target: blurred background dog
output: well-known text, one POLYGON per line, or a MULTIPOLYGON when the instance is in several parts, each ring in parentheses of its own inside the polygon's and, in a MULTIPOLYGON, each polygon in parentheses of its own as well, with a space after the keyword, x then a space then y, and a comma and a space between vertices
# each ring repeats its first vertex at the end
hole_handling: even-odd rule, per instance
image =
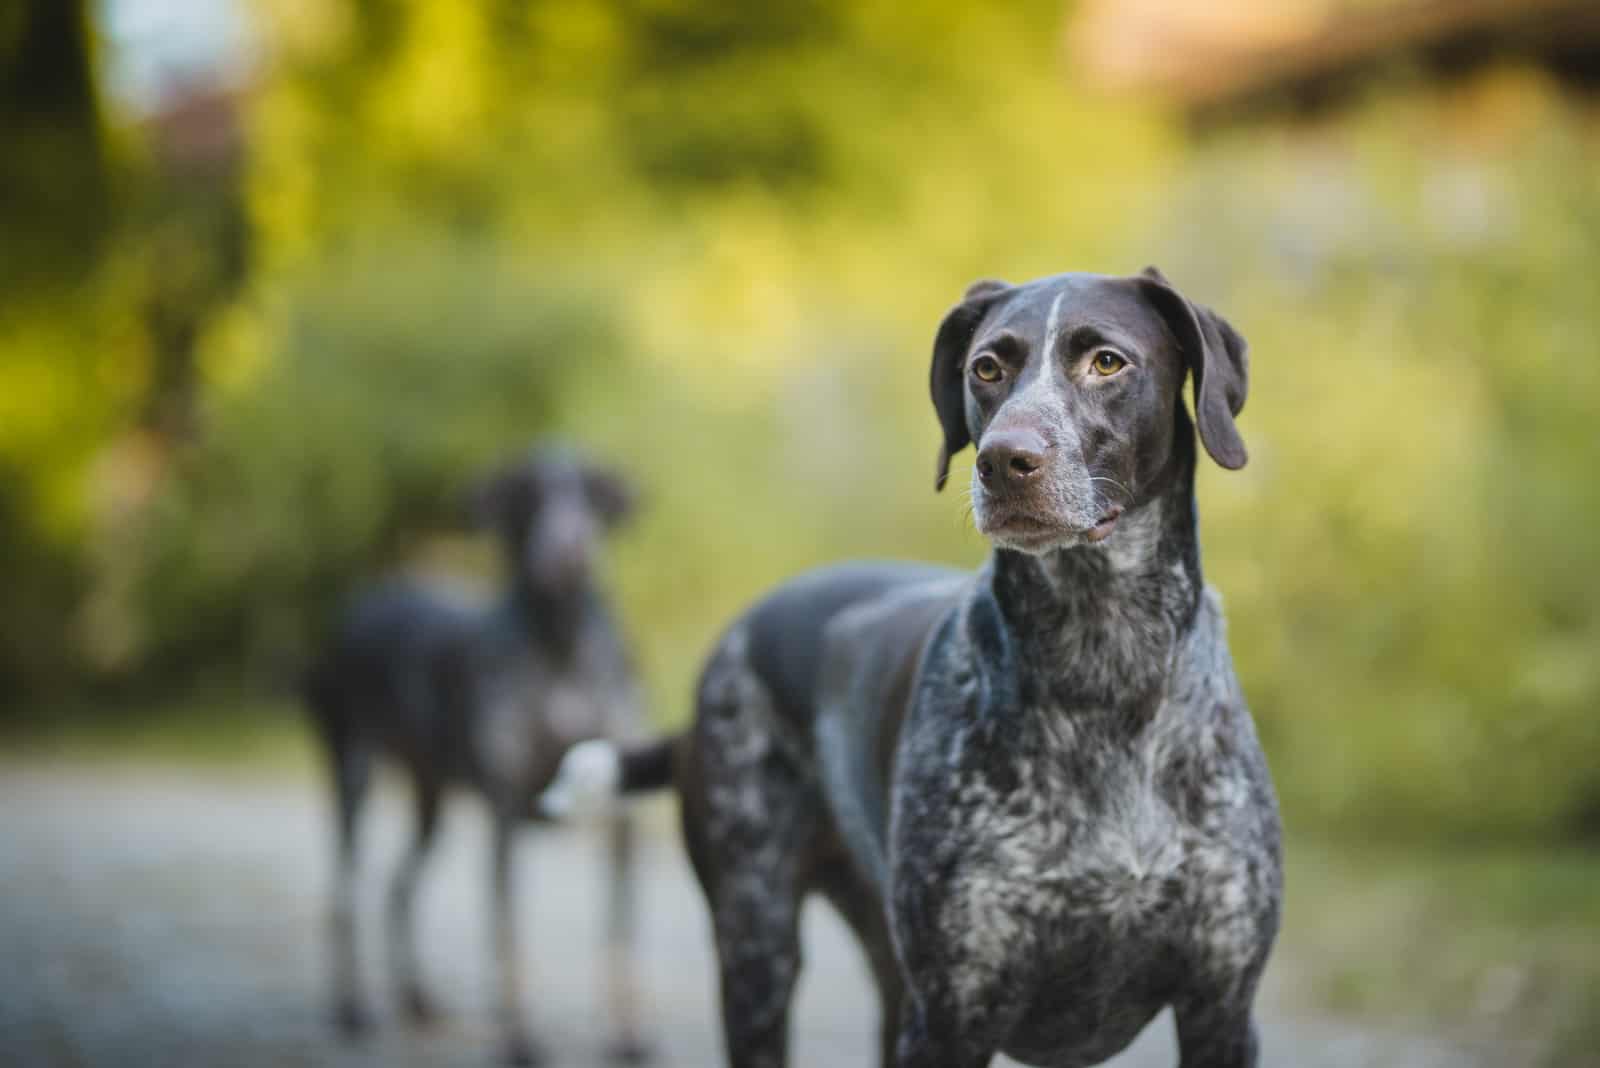
MULTIPOLYGON (((309 673, 306 689, 308 707, 325 747, 333 785, 338 839, 331 922, 337 1019, 346 1033, 359 1034, 369 1026, 358 976, 355 885, 360 818, 375 756, 391 756, 411 778, 415 817, 414 842, 393 876, 388 897, 389 951, 405 1011, 413 1023, 428 1024, 436 1013, 418 972, 413 911, 417 879, 432 846, 445 787, 466 784, 484 797, 492 818, 493 939, 506 1057, 512 1064, 533 1064, 539 1052, 522 1019, 522 957, 513 903, 512 852, 517 825, 535 816, 534 801, 549 783, 562 756, 576 742, 637 734, 643 715, 632 665, 594 572, 601 539, 633 511, 633 494, 621 477, 561 448, 546 446, 502 467, 477 492, 476 511, 500 542, 506 563, 507 587, 497 599, 477 604, 437 585, 400 579, 364 594, 346 610, 331 642, 309 673)), ((619 808, 610 818, 611 872, 606 950, 616 1059, 631 1063, 644 1058, 636 1023, 630 946, 633 838, 629 815, 619 808)))

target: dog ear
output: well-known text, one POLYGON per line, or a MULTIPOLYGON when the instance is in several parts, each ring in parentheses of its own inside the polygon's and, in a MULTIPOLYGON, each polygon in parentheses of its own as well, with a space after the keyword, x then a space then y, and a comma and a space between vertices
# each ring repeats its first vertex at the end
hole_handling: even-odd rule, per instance
POLYGON ((613 470, 595 465, 585 466, 583 475, 585 491, 596 514, 608 528, 614 528, 633 515, 638 505, 637 494, 627 479, 613 470))
POLYGON ((1234 420, 1244 406, 1248 388, 1248 344, 1222 316, 1181 296, 1156 267, 1146 267, 1137 278, 1143 290, 1164 317, 1183 352, 1194 383, 1194 407, 1199 436, 1208 453, 1220 466, 1234 471, 1247 463, 1247 452, 1234 420))
POLYGON ((465 507, 469 522, 480 529, 497 529, 501 528, 512 508, 512 497, 516 489, 514 482, 515 469, 511 467, 501 467, 483 478, 469 490, 466 496, 465 507))
POLYGON ((986 279, 971 283, 961 301, 948 312, 940 325, 934 344, 930 374, 930 393, 944 435, 937 459, 935 490, 942 490, 947 480, 950 458, 971 442, 966 422, 963 361, 976 329, 995 302, 1013 289, 1007 282, 986 279))

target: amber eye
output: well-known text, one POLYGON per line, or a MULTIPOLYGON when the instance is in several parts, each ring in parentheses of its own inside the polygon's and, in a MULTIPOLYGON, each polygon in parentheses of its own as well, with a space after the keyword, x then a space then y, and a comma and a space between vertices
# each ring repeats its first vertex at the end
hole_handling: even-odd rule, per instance
POLYGON ((1108 349, 1101 349, 1094 354, 1090 365, 1095 374, 1102 376, 1111 376, 1126 366, 1128 361, 1115 351, 1108 349))
POLYGON ((979 380, 985 383, 996 383, 1003 377, 1003 369, 998 360, 987 352, 975 358, 971 365, 971 373, 979 380))

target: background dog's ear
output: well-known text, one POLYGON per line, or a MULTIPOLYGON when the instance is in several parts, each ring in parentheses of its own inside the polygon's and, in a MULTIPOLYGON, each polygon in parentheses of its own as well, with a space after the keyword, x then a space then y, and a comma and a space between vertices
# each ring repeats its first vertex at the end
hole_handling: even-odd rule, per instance
POLYGON ((467 492, 463 510, 467 516, 467 522, 480 529, 499 528, 509 507, 509 473, 502 468, 474 484, 467 492))
POLYGON ((950 458, 971 442, 966 422, 964 398, 963 361, 976 329, 993 304, 1013 287, 1004 282, 986 279, 971 283, 960 302, 947 313, 939 328, 934 345, 930 375, 930 393, 944 435, 937 460, 935 489, 941 491, 947 480, 950 458))
POLYGON ((1145 293, 1163 316, 1182 349, 1194 382, 1194 409, 1199 436, 1208 453, 1221 466, 1234 471, 1244 466, 1248 456, 1234 419, 1244 406, 1248 388, 1248 345, 1222 316, 1183 297, 1155 267, 1147 267, 1137 278, 1145 293))
POLYGON ((482 479, 468 491, 465 504, 468 520, 472 525, 481 529, 498 529, 502 527, 513 505, 511 498, 515 491, 514 478, 516 468, 502 467, 482 479))
POLYGON ((595 465, 585 466, 583 477, 586 493, 596 514, 608 528, 616 527, 630 517, 637 508, 638 501, 637 494, 627 479, 613 470, 595 465))

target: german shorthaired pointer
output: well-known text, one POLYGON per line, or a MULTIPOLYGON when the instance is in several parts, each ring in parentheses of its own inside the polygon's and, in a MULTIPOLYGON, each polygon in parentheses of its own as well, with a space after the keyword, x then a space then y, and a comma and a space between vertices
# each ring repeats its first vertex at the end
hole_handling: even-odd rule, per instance
MULTIPOLYGON (((337 1019, 352 1034, 366 1029, 367 1017, 357 978, 354 895, 358 819, 375 754, 385 753, 407 772, 415 787, 415 842, 394 876, 388 895, 389 948, 405 1010, 414 1022, 426 1023, 434 1014, 419 979, 411 915, 417 879, 434 837, 443 788, 466 784, 487 799, 493 822, 493 941, 498 964, 501 1023, 510 1062, 532 1064, 539 1054, 521 1019, 522 978, 511 883, 513 830, 520 821, 537 816, 535 802, 573 742, 622 737, 640 726, 640 709, 630 662, 591 569, 603 531, 620 523, 632 509, 631 493, 620 478, 566 451, 545 447, 507 466, 482 485, 476 502, 482 518, 498 534, 509 565, 511 587, 494 603, 481 604, 419 582, 398 580, 356 599, 308 679, 307 700, 331 761, 338 820, 338 852, 331 927, 337 1019)), ((634 1017, 631 945, 632 839, 629 821, 618 811, 610 821, 612 880, 608 937, 609 995, 617 1033, 613 1054, 633 1062, 644 1056, 634 1017)))
POLYGON ((1028 1064, 1065 1068, 1100 1063, 1124 1048, 1164 1006, 1174 1008, 1183 1068, 1246 1068, 1259 1060, 1251 1005, 1278 926, 1282 890, 1279 821, 1266 765, 1230 662, 1219 598, 1202 583, 1193 491, 1197 437, 1220 466, 1236 470, 1247 460, 1234 420, 1247 395, 1246 343, 1220 316, 1183 298, 1154 268, 1132 278, 1066 274, 1018 286, 980 281, 943 320, 933 349, 931 393, 943 432, 937 483, 944 483, 951 455, 978 443, 972 513, 995 550, 976 576, 907 564, 852 564, 806 574, 776 590, 737 619, 713 651, 699 685, 697 715, 687 736, 626 753, 604 742, 578 747, 563 765, 556 803, 663 784, 662 752, 674 757, 688 849, 712 909, 729 1061, 738 1068, 785 1064, 789 1002, 801 961, 796 927, 802 898, 814 889, 830 898, 863 941, 883 996, 882 1063, 907 1068, 979 1068, 1001 1052, 1028 1064), (1194 382, 1194 422, 1180 399, 1186 374, 1194 382))

